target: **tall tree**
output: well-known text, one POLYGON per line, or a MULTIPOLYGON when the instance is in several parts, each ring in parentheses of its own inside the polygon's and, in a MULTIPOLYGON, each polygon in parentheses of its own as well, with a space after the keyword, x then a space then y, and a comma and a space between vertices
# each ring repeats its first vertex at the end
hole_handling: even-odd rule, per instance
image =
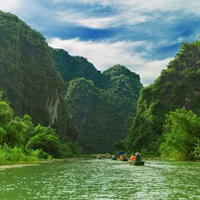
POLYGON ((200 118, 195 114, 191 111, 188 111, 184 108, 180 109, 176 109, 176 111, 170 113, 167 117, 165 121, 164 128, 163 140, 165 140, 161 143, 160 150, 162 156, 167 157, 174 159, 185 160, 189 160, 200 159, 200 151, 198 152, 196 151, 198 145, 200 141, 200 118))

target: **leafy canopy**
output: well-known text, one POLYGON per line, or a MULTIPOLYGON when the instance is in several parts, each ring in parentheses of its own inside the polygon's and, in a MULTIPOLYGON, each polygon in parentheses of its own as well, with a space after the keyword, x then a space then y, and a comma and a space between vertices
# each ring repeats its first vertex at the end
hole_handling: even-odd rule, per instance
POLYGON ((197 152, 197 148, 199 144, 200 138, 200 117, 199 117, 191 111, 188 111, 184 108, 180 109, 177 109, 169 114, 166 119, 165 121, 164 128, 163 141, 160 146, 160 151, 162 156, 180 160, 189 160, 200 159, 200 151, 197 152))

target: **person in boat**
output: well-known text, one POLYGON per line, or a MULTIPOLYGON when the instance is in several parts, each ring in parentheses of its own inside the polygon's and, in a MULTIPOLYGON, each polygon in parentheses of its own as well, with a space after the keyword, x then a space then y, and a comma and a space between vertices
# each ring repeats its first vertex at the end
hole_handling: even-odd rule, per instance
POLYGON ((136 157, 135 161, 138 162, 142 161, 142 158, 140 152, 138 152, 136 153, 136 157))
POLYGON ((102 157, 103 156, 99 155, 98 154, 97 159, 102 159, 102 157))
POLYGON ((119 158, 121 160, 125 159, 124 158, 124 154, 121 154, 119 158))
POLYGON ((111 158, 113 159, 111 160, 116 160, 118 158, 114 155, 113 154, 111 158))
POLYGON ((135 161, 136 157, 136 156, 132 154, 130 158, 130 161, 133 162, 135 161))

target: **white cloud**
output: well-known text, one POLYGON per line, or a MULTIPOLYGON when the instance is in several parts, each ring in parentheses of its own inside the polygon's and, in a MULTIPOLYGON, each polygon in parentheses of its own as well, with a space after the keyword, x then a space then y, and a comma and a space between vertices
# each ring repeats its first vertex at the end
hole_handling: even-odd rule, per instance
POLYGON ((2 10, 6 12, 14 12, 14 13, 18 10, 20 10, 22 5, 22 1, 20 0, 10 0, 12 1, 5 0, 1 0, 0 5, 0 10, 2 10))
MULTIPOLYGON (((82 10, 81 8, 77 9, 76 7, 72 8, 65 9, 59 10, 55 12, 55 15, 58 21, 58 22, 67 23, 78 25, 90 28, 102 29, 120 26, 121 24, 126 25, 124 24, 132 25, 147 21, 151 19, 151 17, 143 14, 143 13, 133 10, 129 7, 124 5, 122 7, 118 8, 116 2, 112 4, 114 5, 109 5, 111 6, 113 10, 117 10, 116 12, 112 13, 111 12, 108 16, 104 17, 102 12, 102 14, 98 16, 94 16, 95 14, 95 6, 94 8, 94 12, 90 9, 86 10, 82 10)), ((83 3, 82 0, 81 3, 83 3)), ((98 2, 101 3, 103 2, 98 2)))
POLYGON ((141 63, 142 67, 137 69, 136 72, 137 73, 140 75, 141 81, 144 85, 145 86, 149 85, 151 83, 160 76, 162 70, 166 68, 169 63, 173 58, 174 57, 170 57, 162 60, 158 60, 150 61, 145 62, 145 60, 142 60, 143 63, 142 64, 141 63))
POLYGON ((153 0, 149 1, 143 0, 138 1, 134 0, 128 0, 124 1, 120 0, 75 0, 76 2, 83 3, 97 3, 101 5, 108 6, 116 7, 116 9, 127 8, 127 10, 131 11, 135 10, 140 11, 151 12, 156 11, 156 10, 165 12, 166 11, 172 11, 172 12, 176 10, 185 10, 186 12, 195 13, 199 15, 200 14, 199 11, 200 2, 199 1, 183 0, 153 0))
POLYGON ((81 55, 85 57, 96 66, 99 70, 104 70, 110 66, 111 66, 118 63, 121 64, 128 62, 128 60, 135 58, 136 63, 138 59, 136 55, 132 55, 131 50, 132 49, 139 47, 144 45, 144 42, 138 42, 120 41, 112 43, 108 41, 105 40, 100 42, 88 41, 82 41, 78 38, 73 39, 69 40, 62 40, 58 38, 53 38, 48 40, 49 45, 55 48, 60 48, 64 49, 70 53, 72 55, 81 55))
MULTIPOLYGON (((50 46, 64 49, 72 55, 77 55, 84 56, 100 70, 102 71, 115 64, 121 64, 140 75, 143 84, 147 85, 159 76, 162 69, 166 67, 171 58, 164 57, 170 53, 159 52, 163 59, 159 61, 156 57, 158 53, 156 50, 165 47, 175 46, 185 41, 192 41, 199 31, 198 27, 194 27, 194 32, 183 34, 187 27, 181 33, 181 23, 185 17, 192 16, 200 16, 199 8, 200 6, 200 1, 180 0, 153 0, 149 1, 143 0, 138 1, 134 0, 69 0, 47 0, 43 1, 35 0, 1 0, 0 5, 0 10, 15 14, 33 28, 39 31, 44 31, 45 34, 56 34, 62 35, 63 38, 67 38, 69 34, 64 35, 78 25, 94 29, 107 29, 115 27, 113 34, 109 40, 95 41, 82 41, 78 38, 62 40, 58 38, 54 38, 47 40, 50 46), (151 61, 144 58, 149 52, 153 55, 151 61), (174 28, 178 20, 180 30, 174 28), (102 8, 102 14, 98 15, 94 11, 100 12, 102 8), (140 41, 142 37, 149 41, 140 41), (61 30, 55 30, 58 26, 61 30), (180 15, 176 15, 179 10, 180 15), (163 28, 163 24, 167 26, 163 28), (111 43, 111 40, 116 41, 111 43)), ((87 31, 83 29, 79 34, 78 30, 75 37, 88 38, 87 31)), ((43 35, 48 39, 48 35, 43 35)))
POLYGON ((30 20, 31 18, 34 19, 39 18, 37 17, 43 13, 44 13, 44 7, 43 7, 39 4, 35 2, 30 0, 31 1, 25 0, 1 0, 0 3, 0 10, 1 10, 5 12, 9 12, 16 15, 21 19, 26 21, 26 22, 30 20))
POLYGON ((117 23, 116 18, 112 17, 96 17, 88 16, 90 15, 86 12, 81 12, 73 9, 73 10, 68 9, 70 10, 66 11, 60 11, 55 13, 57 20, 61 22, 68 23, 76 25, 78 25, 90 28, 98 29, 109 28, 113 26, 113 25, 117 23))
POLYGON ((157 10, 165 12, 166 11, 172 11, 172 12, 176 10, 185 10, 186 12, 195 13, 199 15, 199 9, 200 3, 199 1, 183 0, 175 0, 177 1, 171 0, 153 0, 149 1, 143 0, 138 1, 134 0, 124 0, 126 1, 118 0, 72 0, 74 1, 68 0, 52 0, 52 2, 56 4, 63 3, 72 3, 77 4, 75 3, 82 4, 89 4, 114 7, 116 9, 122 9, 126 8, 128 12, 129 11, 139 11, 152 12, 157 10))
POLYGON ((152 45, 147 43, 143 41, 134 42, 128 41, 120 41, 112 43, 108 41, 95 42, 91 41, 82 41, 77 38, 69 40, 62 40, 58 38, 53 38, 48 40, 49 45, 55 48, 59 48, 64 49, 69 52, 70 55, 80 55, 88 59, 89 62, 93 63, 95 67, 99 70, 103 71, 112 66, 116 64, 120 64, 125 66, 134 72, 139 74, 141 78, 141 82, 146 86, 159 76, 162 69, 164 69, 169 62, 171 58, 167 58, 163 60, 159 60, 149 61, 143 58, 144 55, 136 52, 137 47, 144 47, 151 49, 152 45))
POLYGON ((112 24, 115 23, 115 19, 111 17, 106 17, 108 18, 93 18, 85 19, 81 19, 78 21, 76 22, 83 26, 85 26, 91 28, 104 28, 111 27, 112 24))
MULTIPOLYGON (((94 12, 97 6, 110 6, 111 9, 115 11, 115 12, 109 14, 109 16, 105 17, 100 16, 96 17, 93 16, 91 9, 81 10, 80 6, 78 10, 75 5, 73 8, 68 8, 57 11, 55 15, 60 20, 63 22, 84 26, 90 28, 98 28, 102 29, 110 27, 114 27, 122 25, 132 25, 137 24, 145 22, 150 22, 154 19, 169 22, 176 21, 176 17, 172 15, 164 16, 166 18, 160 19, 161 15, 155 13, 164 13, 168 12, 173 13, 174 11, 178 11, 196 14, 199 15, 199 10, 200 2, 192 2, 184 0, 176 0, 178 1, 170 0, 154 0, 150 1, 142 0, 138 1, 132 0, 121 1, 121 0, 76 0, 72 3, 76 3, 89 5, 94 4, 94 12)), ((70 3, 70 1, 54 0, 53 3, 70 3)))

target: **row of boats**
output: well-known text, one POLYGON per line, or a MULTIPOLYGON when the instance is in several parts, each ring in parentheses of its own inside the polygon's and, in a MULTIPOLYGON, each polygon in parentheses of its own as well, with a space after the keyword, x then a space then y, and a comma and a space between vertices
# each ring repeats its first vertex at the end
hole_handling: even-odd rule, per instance
MULTIPOLYGON (((144 165, 145 162, 141 159, 140 160, 136 160, 136 157, 135 159, 131 158, 130 159, 130 160, 126 157, 124 156, 125 157, 120 157, 119 160, 122 161, 129 161, 130 164, 133 165, 141 165, 139 166, 144 165)), ((117 157, 116 156, 112 156, 111 160, 112 159, 113 160, 117 160, 117 157)))
MULTIPOLYGON (((118 159, 117 156, 113 155, 111 157, 112 160, 126 161, 130 163, 132 165, 140 165, 140 166, 144 165, 145 161, 144 162, 139 154, 138 158, 137 155, 135 156, 132 155, 129 160, 124 154, 121 154, 118 159)), ((104 158, 100 155, 96 157, 99 159, 101 159, 104 158)))
MULTIPOLYGON (((136 152, 136 153, 131 155, 130 160, 130 164, 137 165, 144 165, 144 161, 142 159, 140 152, 136 152)), ((129 159, 125 156, 125 152, 124 151, 120 151, 122 152, 119 152, 120 157, 118 158, 122 161, 128 161, 129 159)))

